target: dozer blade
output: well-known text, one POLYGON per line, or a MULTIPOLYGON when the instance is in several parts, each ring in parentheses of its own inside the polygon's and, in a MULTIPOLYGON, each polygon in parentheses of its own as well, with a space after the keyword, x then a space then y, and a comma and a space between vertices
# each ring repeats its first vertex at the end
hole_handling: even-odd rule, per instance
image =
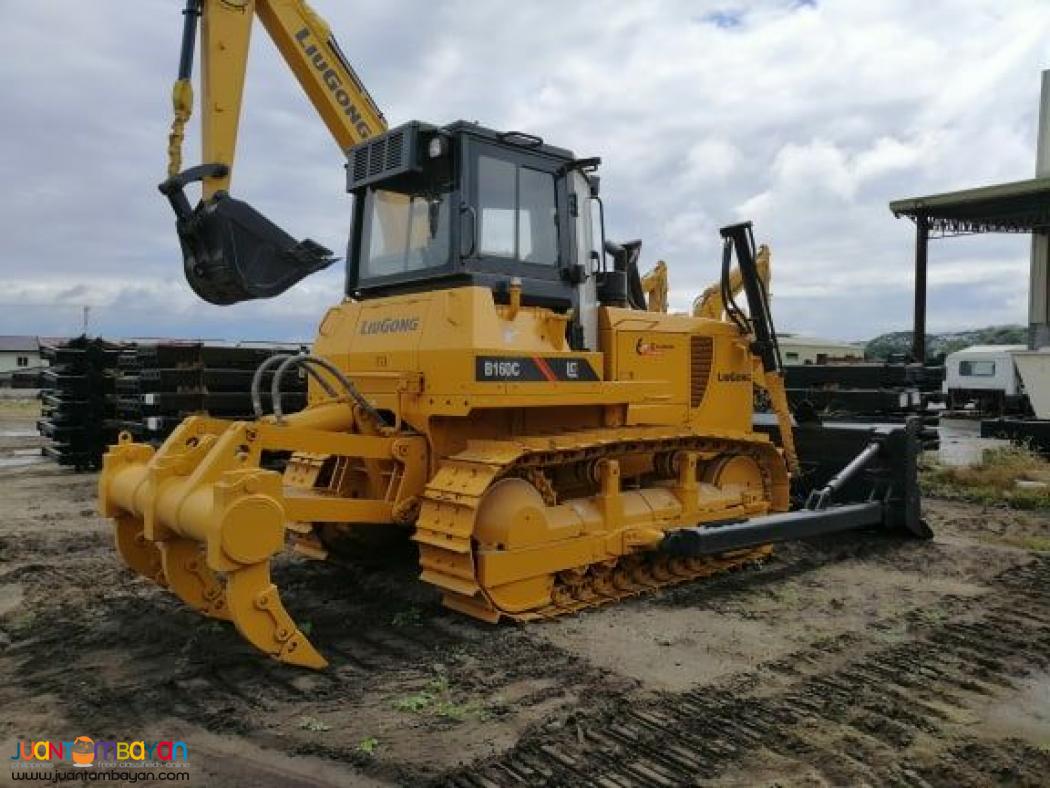
POLYGON ((185 276, 193 290, 204 300, 217 305, 227 305, 247 300, 272 297, 284 292, 308 275, 328 267, 337 260, 328 249, 309 239, 298 241, 248 204, 220 191, 191 209, 183 190, 186 184, 212 174, 216 167, 203 166, 191 169, 161 184, 159 188, 168 198, 177 216, 176 226, 183 254, 185 276))

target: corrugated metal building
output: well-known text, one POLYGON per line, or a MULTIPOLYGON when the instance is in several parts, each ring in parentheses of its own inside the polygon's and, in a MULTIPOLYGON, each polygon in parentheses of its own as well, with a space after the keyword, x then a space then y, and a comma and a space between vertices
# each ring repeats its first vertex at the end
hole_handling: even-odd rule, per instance
POLYGON ((777 333, 784 365, 818 364, 841 359, 864 360, 864 346, 838 341, 786 333, 777 333))

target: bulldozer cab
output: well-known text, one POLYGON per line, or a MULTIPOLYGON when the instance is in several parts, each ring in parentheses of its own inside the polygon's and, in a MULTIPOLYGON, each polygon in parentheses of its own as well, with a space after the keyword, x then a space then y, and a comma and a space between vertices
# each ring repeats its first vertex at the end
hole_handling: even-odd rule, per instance
MULTIPOLYGON (((577 161, 571 151, 545 144, 541 138, 519 132, 500 132, 461 121, 442 127, 413 121, 358 145, 348 152, 348 190, 355 196, 353 226, 347 259, 347 295, 361 299, 469 285, 489 287, 498 303, 507 301, 511 280, 521 280, 522 303, 581 314, 594 299, 586 291, 593 291, 594 240, 591 230, 591 199, 596 196, 596 180, 584 171, 594 169, 598 160, 577 161)), ((576 346, 585 345, 583 320, 575 320, 576 346)))

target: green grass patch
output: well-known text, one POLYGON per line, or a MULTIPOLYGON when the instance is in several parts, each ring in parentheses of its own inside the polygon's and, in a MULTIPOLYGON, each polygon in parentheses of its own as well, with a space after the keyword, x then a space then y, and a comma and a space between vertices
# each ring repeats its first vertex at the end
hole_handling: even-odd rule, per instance
POLYGON ((1026 549, 1033 551, 1050 552, 1050 537, 1046 537, 1033 535, 1022 537, 1019 541, 1020 545, 1026 549))
POLYGON ((459 702, 454 699, 446 676, 439 675, 427 683, 424 688, 414 693, 393 700, 393 707, 399 711, 428 715, 458 721, 470 719, 483 719, 487 714, 487 709, 481 704, 475 701, 459 702))
POLYGON ((358 751, 370 756, 374 754, 379 744, 378 740, 374 737, 368 737, 361 740, 357 746, 358 751))
POLYGON ((920 470, 920 484, 925 495, 990 505, 1003 505, 1019 509, 1050 509, 1050 464, 1038 454, 1025 447, 1012 445, 985 450, 979 463, 969 466, 951 466, 927 459, 920 470), (1023 486, 1024 481, 1048 486, 1023 486))
POLYGON ((14 637, 19 638, 26 637, 34 627, 37 622, 37 615, 31 610, 23 609, 18 612, 14 613, 8 622, 8 629, 14 637))
POLYGON ((326 732, 331 730, 331 726, 314 717, 307 716, 301 719, 299 725, 300 729, 316 732, 326 732))
POLYGON ((396 627, 412 627, 419 626, 422 622, 423 617, 422 612, 418 607, 410 607, 396 613, 391 620, 391 624, 396 627))

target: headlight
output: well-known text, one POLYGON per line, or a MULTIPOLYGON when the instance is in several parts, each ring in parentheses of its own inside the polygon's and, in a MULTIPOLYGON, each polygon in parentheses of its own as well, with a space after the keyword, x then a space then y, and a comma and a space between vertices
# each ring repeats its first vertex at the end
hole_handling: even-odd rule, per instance
POLYGON ((428 147, 428 154, 430 158, 434 159, 442 157, 446 151, 446 140, 441 136, 435 136, 430 141, 428 147))

